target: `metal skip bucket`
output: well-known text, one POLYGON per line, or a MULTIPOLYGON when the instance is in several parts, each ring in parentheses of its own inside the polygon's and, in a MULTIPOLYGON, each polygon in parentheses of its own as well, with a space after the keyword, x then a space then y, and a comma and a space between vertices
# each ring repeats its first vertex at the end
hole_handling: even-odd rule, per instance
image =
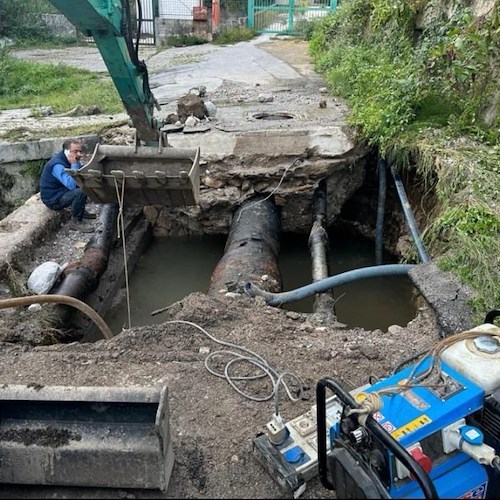
POLYGON ((199 170, 200 148, 185 148, 138 146, 121 146, 97 145, 89 163, 77 170, 65 169, 93 202, 100 203, 119 203, 123 191, 123 205, 128 206, 139 206, 158 205, 174 207, 197 205, 199 197, 199 170))
POLYGON ((167 387, 87 387, 2 385, 0 389, 0 483, 63 486, 156 489, 166 491, 174 463, 173 447, 170 440, 167 392, 167 387))

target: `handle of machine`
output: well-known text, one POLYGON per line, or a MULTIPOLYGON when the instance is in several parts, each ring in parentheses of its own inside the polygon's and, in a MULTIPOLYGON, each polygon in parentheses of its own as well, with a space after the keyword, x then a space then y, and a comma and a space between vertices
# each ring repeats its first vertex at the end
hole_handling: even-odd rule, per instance
MULTIPOLYGON (((327 450, 326 419, 326 387, 333 391, 343 404, 357 410, 360 407, 351 395, 347 392, 333 379, 326 378, 321 380, 317 383, 316 390, 317 405, 318 467, 320 480, 324 487, 331 490, 335 489, 333 484, 329 480, 327 472, 327 450)), ((366 419, 366 427, 400 460, 415 477, 427 499, 439 499, 438 494, 432 481, 428 475, 408 452, 372 418, 366 419)))
POLYGON ((485 323, 493 324, 495 318, 500 316, 500 309, 493 309, 487 313, 485 317, 484 322, 485 323))

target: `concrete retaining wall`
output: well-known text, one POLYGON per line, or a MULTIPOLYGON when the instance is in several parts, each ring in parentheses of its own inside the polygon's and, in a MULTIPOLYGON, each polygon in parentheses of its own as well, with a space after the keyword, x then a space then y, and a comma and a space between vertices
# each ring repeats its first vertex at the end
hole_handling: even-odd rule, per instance
POLYGON ((77 33, 76 29, 68 20, 63 14, 42 14, 41 17, 51 33, 55 36, 73 38, 77 38, 77 33))
POLYGON ((156 18, 155 21, 156 37, 157 43, 161 44, 164 41, 171 36, 189 35, 196 36, 211 41, 211 28, 209 20, 205 21, 201 21, 174 19, 168 19, 156 18))

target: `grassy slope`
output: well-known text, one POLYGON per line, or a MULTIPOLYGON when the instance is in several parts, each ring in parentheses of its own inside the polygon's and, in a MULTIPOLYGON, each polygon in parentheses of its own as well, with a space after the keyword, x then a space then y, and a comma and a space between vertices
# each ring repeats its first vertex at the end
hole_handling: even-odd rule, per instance
POLYGON ((54 65, 34 63, 15 59, 4 49, 0 49, 0 109, 27 108, 35 109, 40 106, 51 106, 55 113, 66 112, 79 104, 83 107, 97 105, 103 113, 115 113, 122 112, 123 108, 117 92, 111 80, 100 75, 84 70, 77 69, 64 65, 54 65))
POLYGON ((318 22, 311 33, 310 48, 317 70, 324 74, 332 93, 345 98, 351 108, 350 123, 359 129, 361 136, 392 163, 403 169, 417 169, 427 190, 436 194, 437 204, 423 231, 424 241, 434 260, 441 268, 453 272, 478 292, 474 305, 481 320, 485 311, 500 306, 500 122, 497 104, 500 68, 500 6, 497 0, 488 14, 476 19, 465 6, 459 4, 451 15, 440 13, 440 1, 380 0, 345 0, 335 14, 318 22), (417 14, 433 12, 432 20, 424 30, 416 29, 417 14))

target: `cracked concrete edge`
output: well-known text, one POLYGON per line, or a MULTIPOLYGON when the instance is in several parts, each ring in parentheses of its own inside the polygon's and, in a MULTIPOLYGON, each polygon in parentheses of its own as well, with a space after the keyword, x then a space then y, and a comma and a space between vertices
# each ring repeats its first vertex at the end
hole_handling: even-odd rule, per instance
MULTIPOLYGON (((32 196, 21 206, 0 221, 0 279, 5 279, 9 266, 22 261, 28 259, 36 245, 44 238, 49 237, 60 227, 62 213, 55 212, 45 207, 40 198, 40 194, 36 193, 32 196)), ((46 160, 61 149, 64 139, 76 137, 74 136, 46 139, 24 143, 0 144, 0 164, 37 160, 46 160)), ((88 151, 92 151, 99 140, 96 134, 77 136, 88 151)))
POLYGON ((41 202, 39 192, 28 199, 23 205, 3 219, 0 223, 0 279, 4 279, 8 270, 9 266, 26 259, 31 255, 33 249, 40 241, 55 232, 60 225, 62 214, 49 209, 41 202))
POLYGON ((470 303, 471 299, 475 296, 473 290, 469 287, 463 284, 453 275, 449 273, 441 271, 434 263, 419 264, 409 271, 409 277, 425 299, 436 315, 438 324, 441 329, 442 336, 447 336, 467 330, 474 327, 473 319, 474 313, 470 303))
POLYGON ((205 132, 186 134, 178 134, 172 133, 168 135, 169 145, 175 148, 200 148, 202 160, 207 161, 220 161, 226 158, 235 156, 239 158, 255 155, 265 155, 269 157, 295 157, 300 156, 307 152, 313 151, 316 156, 327 159, 344 157, 359 149, 354 140, 347 135, 342 127, 336 126, 312 127, 308 129, 306 123, 302 128, 298 128, 282 130, 276 129, 220 131, 215 128, 205 132))
MULTIPOLYGON (((61 150, 63 142, 67 139, 75 137, 73 136, 66 137, 59 137, 26 142, 0 143, 0 164, 5 163, 16 163, 25 161, 42 160, 50 159, 52 155, 61 150)), ((93 150, 99 139, 97 135, 92 134, 83 136, 76 136, 83 144, 89 152, 93 150)))

